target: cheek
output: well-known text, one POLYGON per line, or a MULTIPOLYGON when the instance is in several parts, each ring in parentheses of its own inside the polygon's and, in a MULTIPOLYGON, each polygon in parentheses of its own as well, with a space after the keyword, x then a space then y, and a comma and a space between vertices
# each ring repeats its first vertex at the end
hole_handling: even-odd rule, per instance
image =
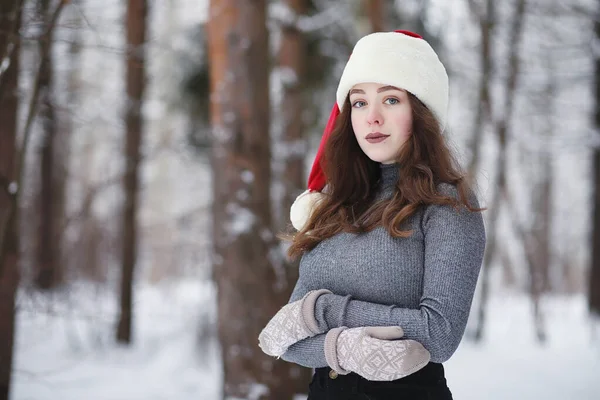
POLYGON ((356 113, 352 113, 351 116, 351 124, 356 137, 357 137, 361 130, 360 124, 360 120, 356 113))
POLYGON ((401 136, 406 137, 410 136, 412 129, 412 115, 409 111, 408 113, 404 113, 396 116, 395 121, 395 125, 399 128, 399 132, 401 136))

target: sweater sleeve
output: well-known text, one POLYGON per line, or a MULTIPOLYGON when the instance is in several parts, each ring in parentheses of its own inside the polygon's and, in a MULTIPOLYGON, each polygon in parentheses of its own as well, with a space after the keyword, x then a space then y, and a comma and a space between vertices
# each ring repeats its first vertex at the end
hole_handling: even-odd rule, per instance
MULTIPOLYGON (((350 299, 346 296, 331 294, 321 295, 316 304, 315 316, 320 326, 330 329, 341 326, 346 326, 350 328, 364 326, 401 326, 407 339, 416 340, 429 350, 433 362, 444 362, 450 358, 457 348, 464 333, 483 257, 486 239, 482 215, 478 212, 471 212, 464 208, 457 210, 451 206, 430 205, 425 210, 421 221, 424 234, 424 266, 423 291, 418 309, 411 309, 350 299)), ((472 199, 471 204, 478 208, 477 199, 472 199)))
POLYGON ((328 366, 325 356, 324 349, 324 345, 326 333, 324 333, 313 337, 307 338, 297 342, 288 348, 288 350, 283 354, 281 358, 286 361, 310 368, 320 368, 328 366))
MULTIPOLYGON (((328 366, 325 356, 324 349, 324 344, 326 333, 304 339, 290 346, 287 350, 281 357, 283 360, 311 368, 319 368, 328 366)), ((296 284, 289 301, 289 303, 299 300, 310 290, 303 285, 303 281, 299 279, 296 284)))

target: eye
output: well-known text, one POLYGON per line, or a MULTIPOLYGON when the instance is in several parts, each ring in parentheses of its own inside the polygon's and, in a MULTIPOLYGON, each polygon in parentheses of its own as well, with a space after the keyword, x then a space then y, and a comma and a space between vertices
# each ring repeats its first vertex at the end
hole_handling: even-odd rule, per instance
POLYGON ((352 107, 355 108, 360 108, 365 106, 366 102, 359 100, 352 103, 352 107))
POLYGON ((400 103, 400 100, 396 98, 390 97, 392 98, 388 98, 383 102, 386 104, 392 105, 400 103))

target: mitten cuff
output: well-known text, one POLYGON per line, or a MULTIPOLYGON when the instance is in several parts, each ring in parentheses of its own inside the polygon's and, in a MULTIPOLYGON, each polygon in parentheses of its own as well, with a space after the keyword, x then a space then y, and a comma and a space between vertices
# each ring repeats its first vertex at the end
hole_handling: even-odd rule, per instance
POLYGON ((302 302, 301 311, 301 316, 308 330, 312 332, 315 336, 316 335, 324 332, 319 329, 318 323, 315 317, 315 305, 317 300, 321 295, 326 294, 331 294, 332 292, 328 290, 324 289, 310 291, 305 297, 302 302))
POLYGON ((326 335, 324 343, 324 347, 325 357, 328 364, 334 371, 341 375, 345 375, 350 373, 350 371, 347 371, 341 368, 339 364, 337 352, 337 342, 339 335, 348 327, 340 327, 329 330, 326 335))

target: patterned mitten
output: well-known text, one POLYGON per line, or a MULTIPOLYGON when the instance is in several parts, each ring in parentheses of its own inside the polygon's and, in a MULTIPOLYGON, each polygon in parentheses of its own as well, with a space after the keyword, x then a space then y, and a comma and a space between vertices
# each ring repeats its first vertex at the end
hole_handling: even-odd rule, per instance
POLYGON ((392 381, 410 375, 427 365, 430 360, 430 353, 419 342, 412 340, 398 340, 404 335, 401 327, 391 326, 389 327, 362 327, 349 329, 345 327, 335 328, 328 332, 325 341, 325 356, 330 367, 340 374, 346 374, 354 372, 370 381, 392 381))
POLYGON ((332 293, 328 290, 322 289, 308 292, 302 299, 288 304, 281 309, 269 322, 259 335, 259 346, 263 352, 271 356, 279 357, 287 351, 288 347, 300 340, 325 332, 319 330, 317 322, 314 315, 315 304, 319 296, 328 293, 332 293))

